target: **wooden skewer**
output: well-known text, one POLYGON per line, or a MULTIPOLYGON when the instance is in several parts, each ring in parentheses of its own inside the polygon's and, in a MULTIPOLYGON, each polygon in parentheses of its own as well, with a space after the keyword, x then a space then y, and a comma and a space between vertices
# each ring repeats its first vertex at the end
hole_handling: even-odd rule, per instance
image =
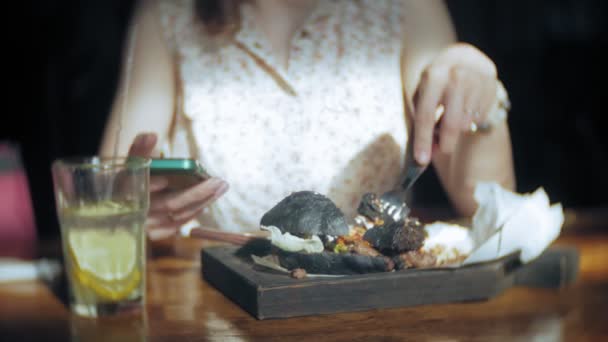
POLYGON ((228 232, 202 227, 194 227, 190 233, 190 237, 230 243, 237 245, 244 245, 249 242, 256 239, 266 239, 267 235, 262 233, 258 234, 242 233, 238 233, 228 232))

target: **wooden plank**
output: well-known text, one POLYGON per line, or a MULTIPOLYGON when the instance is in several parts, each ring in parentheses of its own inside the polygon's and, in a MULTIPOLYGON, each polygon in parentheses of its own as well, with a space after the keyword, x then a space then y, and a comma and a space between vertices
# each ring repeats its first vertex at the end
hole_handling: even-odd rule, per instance
POLYGON ((576 276, 578 257, 576 250, 565 248, 552 248, 535 261, 521 268, 516 254, 492 262, 455 269, 410 270, 329 278, 318 278, 294 279, 285 274, 266 269, 253 264, 248 258, 236 256, 238 248, 221 246, 203 249, 202 253, 203 277, 212 285, 245 310, 258 319, 279 318, 420 305, 484 300, 495 296, 513 285, 550 286, 557 281, 561 284, 572 282, 576 276))

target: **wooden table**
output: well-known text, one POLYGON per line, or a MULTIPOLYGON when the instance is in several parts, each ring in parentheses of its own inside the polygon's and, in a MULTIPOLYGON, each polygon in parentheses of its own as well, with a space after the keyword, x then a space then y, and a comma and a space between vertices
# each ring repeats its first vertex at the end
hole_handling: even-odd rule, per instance
MULTIPOLYGON (((595 341, 608 340, 608 222, 595 220, 596 215, 582 215, 569 212, 562 236, 555 244, 577 246, 580 252, 580 270, 578 282, 570 287, 557 290, 522 288, 511 289, 494 299, 483 302, 429 306, 261 321, 256 320, 201 279, 199 251, 210 243, 189 239, 180 239, 170 242, 157 243, 153 247, 148 270, 148 304, 144 317, 92 320, 73 317, 55 292, 47 285, 37 282, 19 283, 0 285, 0 341, 54 340, 63 341, 70 340, 157 341, 185 340, 190 341, 244 341, 269 340, 290 341, 303 340, 368 341, 372 340, 395 341, 425 341, 429 340, 450 341, 473 340, 487 341, 500 340, 584 340, 595 341)), ((59 253, 55 242, 47 254, 59 253)))

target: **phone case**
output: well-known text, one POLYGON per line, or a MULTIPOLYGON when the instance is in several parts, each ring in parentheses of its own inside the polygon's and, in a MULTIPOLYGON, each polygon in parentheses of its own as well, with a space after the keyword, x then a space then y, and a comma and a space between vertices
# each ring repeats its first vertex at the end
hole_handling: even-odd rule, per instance
POLYGON ((151 175, 161 175, 167 177, 169 183, 168 190, 180 190, 194 185, 211 177, 197 160, 191 159, 164 158, 162 159, 152 159, 150 165, 150 171, 151 175))

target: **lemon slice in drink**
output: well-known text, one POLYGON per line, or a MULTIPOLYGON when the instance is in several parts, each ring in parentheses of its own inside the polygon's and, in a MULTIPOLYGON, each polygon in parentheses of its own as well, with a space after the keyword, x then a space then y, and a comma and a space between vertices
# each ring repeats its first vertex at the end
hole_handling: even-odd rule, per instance
POLYGON ((136 266, 137 256, 137 239, 126 230, 102 230, 88 229, 86 230, 74 230, 69 233, 68 238, 69 247, 74 266, 73 275, 81 285, 90 288, 99 296, 105 299, 115 301, 127 298, 139 284, 141 280, 141 275, 136 266))

